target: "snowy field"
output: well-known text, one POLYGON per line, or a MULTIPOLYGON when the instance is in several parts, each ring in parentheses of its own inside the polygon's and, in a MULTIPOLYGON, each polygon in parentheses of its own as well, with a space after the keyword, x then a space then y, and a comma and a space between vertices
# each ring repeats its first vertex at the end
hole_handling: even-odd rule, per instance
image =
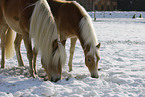
MULTIPOLYGON (((102 12, 100 11, 96 11, 95 14, 96 12, 96 17, 99 18, 131 18, 135 15, 136 15, 136 19, 137 17, 138 19, 141 14, 144 18, 145 16, 145 12, 143 12, 137 11, 139 12, 135 11, 106 11, 102 12)), ((89 12, 88 12, 91 17, 93 18, 94 16, 94 12, 89 12)))
MULTIPOLYGON (((99 72, 99 79, 91 78, 88 70, 84 62, 84 56, 83 51, 80 45, 79 41, 77 41, 76 48, 73 61, 73 71, 69 73, 67 63, 63 70, 63 79, 55 83, 48 81, 44 81, 39 77, 35 78, 28 78, 28 61, 26 55, 26 51, 23 43, 21 50, 25 66, 27 67, 22 68, 18 68, 17 61, 15 55, 12 59, 6 60, 6 69, 0 69, 0 97, 50 97, 48 96, 55 97, 112 97, 145 97, 145 33, 145 19, 133 19, 128 17, 120 18, 103 18, 99 17, 96 22, 93 22, 99 42, 101 42, 100 55, 101 53, 101 59, 99 62, 99 67, 102 68, 99 72)), ((42 72, 41 68, 40 59, 40 55, 37 61, 37 67, 38 71, 42 72)), ((69 58, 69 46, 70 40, 68 40, 66 46, 67 55, 69 58)), ((131 13, 124 12, 124 16, 125 16, 131 13)), ((123 14, 123 12, 120 13, 123 14)), ((67 60, 68 63, 68 57, 67 60)))

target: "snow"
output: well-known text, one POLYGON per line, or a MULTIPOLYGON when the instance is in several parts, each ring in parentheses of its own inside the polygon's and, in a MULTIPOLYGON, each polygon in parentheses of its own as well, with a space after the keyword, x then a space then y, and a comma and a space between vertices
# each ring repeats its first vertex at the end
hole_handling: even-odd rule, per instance
MULTIPOLYGON (((96 12, 96 18, 132 18, 135 14, 136 16, 136 18, 139 19, 139 17, 141 14, 144 18, 145 16, 145 12, 135 11, 103 11, 105 12, 100 11, 96 11, 95 14, 96 12)), ((91 17, 94 18, 94 13, 95 12, 88 12, 91 17)))
MULTIPOLYGON (((50 97, 48 96, 57 97, 145 97, 145 35, 144 37, 145 29, 145 19, 138 19, 126 18, 125 16, 134 12, 112 12, 112 17, 114 16, 113 14, 123 14, 124 18, 102 18, 97 18, 97 22, 93 22, 95 28, 96 34, 101 44, 100 52, 101 56, 101 60, 99 62, 99 66, 101 69, 99 72, 99 78, 97 79, 90 77, 90 74, 84 62, 84 56, 83 51, 80 45, 79 41, 77 41, 76 46, 73 62, 73 71, 68 73, 68 68, 67 63, 63 70, 63 79, 55 83, 48 81, 44 81, 40 76, 35 78, 29 78, 29 72, 28 61, 26 55, 26 51, 23 43, 21 49, 24 62, 26 67, 19 68, 17 63, 16 56, 6 61, 6 69, 0 69, 0 97, 50 97)), ((41 68, 40 56, 38 56, 37 61, 37 68, 39 74, 44 73, 42 67, 41 68)), ((69 56, 69 52, 70 40, 68 40, 66 46, 67 55, 69 56)), ((106 17, 110 17, 109 13, 106 17)), ((67 60, 68 63, 68 57, 67 60)))

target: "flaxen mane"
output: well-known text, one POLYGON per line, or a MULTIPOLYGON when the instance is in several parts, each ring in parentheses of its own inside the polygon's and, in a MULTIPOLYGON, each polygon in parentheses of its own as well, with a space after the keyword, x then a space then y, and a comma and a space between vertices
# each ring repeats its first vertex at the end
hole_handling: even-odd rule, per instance
POLYGON ((98 44, 98 40, 93 26, 92 20, 88 13, 86 11, 79 3, 75 2, 72 3, 74 4, 78 7, 80 11, 83 16, 83 17, 80 22, 79 25, 81 33, 81 35, 85 43, 84 42, 84 47, 88 45, 90 45, 90 52, 89 50, 88 54, 92 54, 90 55, 95 54, 97 53, 96 46, 98 44))
POLYGON ((34 41, 34 45, 36 49, 40 51, 41 57, 43 61, 43 63, 47 68, 46 64, 48 65, 53 64, 49 62, 54 62, 58 65, 59 60, 62 64, 65 64, 66 54, 65 55, 65 50, 61 43, 58 43, 58 46, 57 51, 56 49, 54 56, 53 53, 53 46, 52 48, 53 42, 54 40, 58 40, 58 36, 57 29, 53 16, 50 10, 50 8, 47 2, 45 1, 47 0, 39 0, 36 4, 33 12, 31 18, 30 26, 30 30, 29 33, 31 37, 32 37, 34 41))

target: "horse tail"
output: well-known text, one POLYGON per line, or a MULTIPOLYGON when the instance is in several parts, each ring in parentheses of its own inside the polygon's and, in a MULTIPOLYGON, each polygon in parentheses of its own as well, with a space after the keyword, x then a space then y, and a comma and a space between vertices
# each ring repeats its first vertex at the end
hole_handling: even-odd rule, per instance
POLYGON ((15 36, 15 32, 11 31, 13 30, 9 28, 6 35, 6 42, 5 47, 6 55, 6 59, 8 59, 14 56, 14 42, 15 36))
POLYGON ((53 57, 52 53, 53 51, 53 46, 52 48, 53 42, 53 41, 58 39, 58 34, 57 29, 54 18, 51 11, 49 6, 46 0, 40 0, 36 2, 35 7, 32 14, 30 24, 30 28, 29 32, 30 36, 33 40, 34 44, 34 48, 35 47, 37 51, 40 51, 41 56, 43 63, 43 64, 47 64, 48 65, 51 61, 52 63, 53 57))

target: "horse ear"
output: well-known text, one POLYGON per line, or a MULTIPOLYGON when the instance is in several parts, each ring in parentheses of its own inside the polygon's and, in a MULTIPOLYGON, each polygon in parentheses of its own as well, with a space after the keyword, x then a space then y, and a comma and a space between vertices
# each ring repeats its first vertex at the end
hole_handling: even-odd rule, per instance
POLYGON ((55 51, 58 47, 58 43, 57 39, 55 40, 54 40, 52 45, 53 47, 53 51, 55 51))
POLYGON ((89 52, 90 48, 90 46, 88 44, 84 49, 86 53, 89 52))
POLYGON ((99 49, 101 44, 100 42, 96 47, 99 49))

